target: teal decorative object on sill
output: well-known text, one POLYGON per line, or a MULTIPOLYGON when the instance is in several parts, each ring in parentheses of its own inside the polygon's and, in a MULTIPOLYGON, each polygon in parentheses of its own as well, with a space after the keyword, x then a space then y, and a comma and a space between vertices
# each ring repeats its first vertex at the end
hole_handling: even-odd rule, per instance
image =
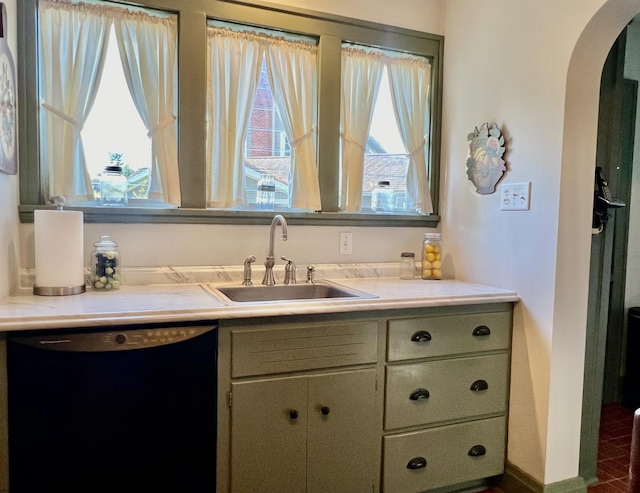
POLYGON ((474 131, 467 136, 469 143, 469 154, 466 162, 468 179, 476 186, 477 193, 482 194, 490 194, 494 192, 496 185, 501 178, 506 168, 505 162, 502 158, 505 152, 504 138, 495 122, 490 129, 488 123, 484 123, 478 130, 477 126, 474 131))

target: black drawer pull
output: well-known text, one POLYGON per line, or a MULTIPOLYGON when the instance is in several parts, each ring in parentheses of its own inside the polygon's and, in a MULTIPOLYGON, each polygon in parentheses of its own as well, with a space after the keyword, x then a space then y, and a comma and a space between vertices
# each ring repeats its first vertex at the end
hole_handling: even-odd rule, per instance
POLYGON ((491 335, 491 331, 489 327, 482 325, 483 326, 479 326, 474 329, 472 335, 478 337, 491 335))
POLYGON ((322 405, 321 410, 322 415, 328 415, 330 412, 330 408, 327 406, 323 406, 322 405))
POLYGON ((290 410, 289 414, 289 418, 292 420, 296 420, 298 418, 299 414, 297 410, 290 410))
POLYGON ((475 445, 469 450, 468 455, 472 457, 477 457, 486 455, 486 449, 484 446, 480 445, 475 445))
POLYGON ((407 469, 411 469, 413 470, 425 468, 427 466, 427 462, 425 458, 421 457, 415 457, 409 461, 407 465, 407 469))
POLYGON ((489 388, 488 383, 484 380, 477 380, 471 384, 470 390, 476 392, 487 390, 489 388))
POLYGON ((427 331, 418 331, 413 334, 411 338, 412 343, 413 342, 427 342, 431 341, 432 337, 430 333, 427 331))
POLYGON ((429 399, 430 395, 428 390, 424 388, 419 388, 415 390, 410 394, 410 399, 416 401, 424 400, 429 399))

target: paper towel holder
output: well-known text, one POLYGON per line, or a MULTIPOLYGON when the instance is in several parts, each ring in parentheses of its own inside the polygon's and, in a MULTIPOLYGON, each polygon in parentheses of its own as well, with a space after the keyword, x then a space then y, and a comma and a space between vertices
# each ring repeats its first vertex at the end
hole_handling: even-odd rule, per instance
MULTIPOLYGON (((33 295, 50 296, 62 296, 80 294, 86 292, 86 284, 75 286, 54 287, 46 286, 41 286, 33 285, 33 295)), ((58 211, 62 211, 64 206, 66 203, 66 198, 61 195, 52 198, 51 200, 58 211)))

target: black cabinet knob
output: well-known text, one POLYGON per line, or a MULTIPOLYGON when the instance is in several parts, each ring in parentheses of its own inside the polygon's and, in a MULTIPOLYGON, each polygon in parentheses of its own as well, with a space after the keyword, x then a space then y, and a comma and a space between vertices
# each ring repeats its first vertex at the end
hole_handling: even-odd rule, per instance
POLYGON ((480 445, 475 445, 469 450, 468 455, 472 457, 477 457, 481 456, 486 455, 486 449, 484 446, 480 445))
POLYGON ((330 408, 327 406, 322 406, 321 409, 321 413, 326 416, 327 415, 330 413, 330 408))
POLYGON ((415 457, 409 461, 406 467, 413 470, 425 468, 427 466, 427 462, 425 458, 423 457, 415 457))
POLYGON ((430 395, 428 390, 424 388, 419 388, 415 390, 410 394, 410 400, 418 401, 427 399, 431 396, 430 395))
POLYGON ((478 337, 487 336, 491 334, 491 331, 489 327, 483 325, 475 328, 472 333, 473 336, 478 337))
POLYGON ((292 420, 294 420, 298 418, 299 414, 297 410, 290 410, 289 414, 289 418, 292 420))
POLYGON ((489 388, 488 383, 484 380, 478 380, 474 382, 470 385, 470 390, 476 392, 487 390, 489 388))
POLYGON ((414 342, 426 342, 431 341, 432 337, 430 333, 427 331, 419 331, 414 333, 411 337, 411 341, 414 342))

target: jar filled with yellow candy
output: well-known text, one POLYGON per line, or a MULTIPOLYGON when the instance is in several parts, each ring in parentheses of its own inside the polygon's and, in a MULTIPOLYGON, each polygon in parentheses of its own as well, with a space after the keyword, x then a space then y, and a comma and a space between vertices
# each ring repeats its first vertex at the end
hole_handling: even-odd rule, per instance
POLYGON ((442 269, 441 271, 442 261, 441 234, 439 233, 425 233, 424 238, 422 260, 422 278, 429 280, 438 280, 442 279, 442 269))

